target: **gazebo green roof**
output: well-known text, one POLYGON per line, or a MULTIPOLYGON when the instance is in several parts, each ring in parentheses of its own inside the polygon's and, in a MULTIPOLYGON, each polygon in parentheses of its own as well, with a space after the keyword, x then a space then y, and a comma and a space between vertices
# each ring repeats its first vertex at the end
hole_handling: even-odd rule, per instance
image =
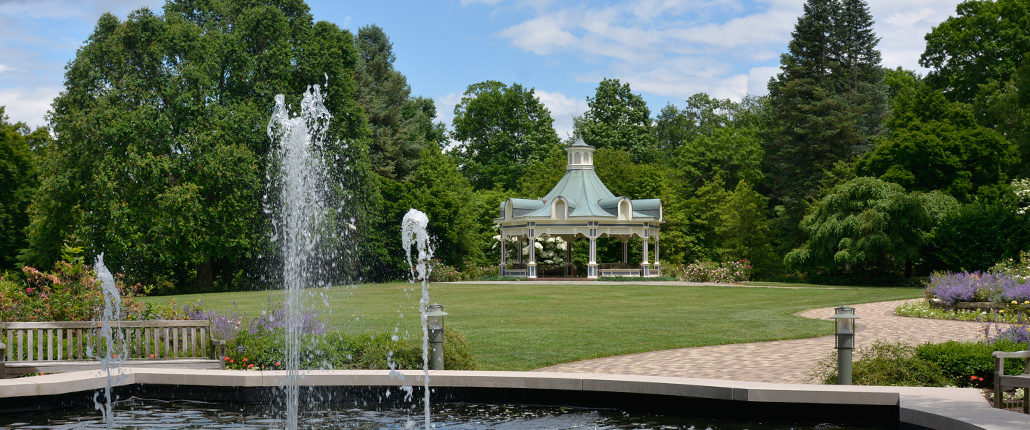
POLYGON ((504 219, 506 206, 509 202, 512 207, 512 219, 525 218, 552 219, 552 208, 557 200, 564 200, 568 208, 568 218, 619 218, 619 203, 628 200, 633 215, 621 219, 661 221, 661 203, 659 199, 630 200, 626 197, 614 195, 605 185, 597 175, 593 167, 592 153, 594 148, 578 139, 566 148, 569 154, 569 162, 565 174, 549 192, 539 200, 513 198, 501 203, 500 216, 504 219))

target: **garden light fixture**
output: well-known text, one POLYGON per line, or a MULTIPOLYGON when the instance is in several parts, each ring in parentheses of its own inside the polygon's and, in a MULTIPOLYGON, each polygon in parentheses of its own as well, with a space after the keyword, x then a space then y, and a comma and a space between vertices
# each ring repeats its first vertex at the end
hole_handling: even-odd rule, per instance
POLYGON ((835 313, 832 318, 835 322, 836 348, 838 352, 838 385, 851 385, 852 381, 852 354, 854 347, 854 340, 857 316, 853 307, 843 305, 834 309, 835 313))
POLYGON ((440 370, 444 369, 444 356, 443 352, 444 334, 444 317, 449 314, 443 311, 443 306, 439 304, 432 304, 427 307, 427 322, 429 335, 430 353, 430 369, 435 370, 440 370))

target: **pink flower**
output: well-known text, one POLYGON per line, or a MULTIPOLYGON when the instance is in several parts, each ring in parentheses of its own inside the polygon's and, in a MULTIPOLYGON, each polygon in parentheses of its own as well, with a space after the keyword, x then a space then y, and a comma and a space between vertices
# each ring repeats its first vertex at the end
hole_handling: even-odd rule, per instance
POLYGON ((26 288, 26 292, 29 293, 33 292, 32 291, 32 288, 30 287, 28 288, 26 288))
POLYGON ((41 296, 42 299, 46 299, 47 297, 46 293, 42 293, 41 296))

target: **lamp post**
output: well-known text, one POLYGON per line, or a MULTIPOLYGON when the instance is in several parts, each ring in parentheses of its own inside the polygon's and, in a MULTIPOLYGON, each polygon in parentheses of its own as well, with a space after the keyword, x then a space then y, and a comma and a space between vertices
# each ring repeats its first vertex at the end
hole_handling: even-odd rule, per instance
POLYGON ((852 354, 854 347, 854 340, 857 316, 853 307, 843 305, 834 309, 835 313, 832 318, 835 322, 836 348, 838 351, 838 385, 850 385, 852 382, 852 354))
POLYGON ((443 311, 443 306, 439 304, 432 304, 427 307, 427 320, 429 336, 430 356, 430 369, 435 370, 440 370, 444 369, 444 356, 443 352, 444 334, 444 316, 449 314, 443 311))

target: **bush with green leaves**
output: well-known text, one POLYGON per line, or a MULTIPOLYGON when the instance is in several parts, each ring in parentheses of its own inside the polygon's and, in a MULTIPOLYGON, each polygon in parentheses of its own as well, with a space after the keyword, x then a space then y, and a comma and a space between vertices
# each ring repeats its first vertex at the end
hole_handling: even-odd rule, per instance
MULTIPOLYGON (((368 334, 350 334, 339 332, 330 332, 317 336, 302 336, 299 363, 302 369, 421 369, 423 365, 420 339, 396 337, 388 333, 368 334)), ((229 342, 225 359, 227 368, 242 370, 267 370, 282 369, 286 354, 284 329, 255 331, 241 330, 229 342)), ((461 334, 451 329, 445 330, 444 356, 446 369, 468 370, 475 369, 476 365, 468 342, 461 334)))
MULTIPOLYGON (((951 381, 937 364, 917 355, 915 346, 884 341, 878 341, 867 347, 856 350, 856 360, 853 364, 852 382, 856 385, 906 386, 930 386, 937 387, 950 385, 951 381)), ((838 376, 836 350, 832 355, 821 361, 817 366, 815 376, 826 384, 836 384, 838 376)))
MULTIPOLYGON (((1018 351, 1027 349, 1027 344, 1003 340, 997 340, 991 343, 950 341, 938 344, 926 343, 918 346, 882 341, 878 341, 868 347, 858 349, 853 367, 853 384, 860 385, 917 386, 950 386, 983 388, 992 386, 995 363, 991 353, 998 351, 1018 351)), ((830 356, 820 362, 815 373, 817 378, 828 384, 837 383, 836 351, 830 356)), ((1009 360, 1006 364, 1006 374, 1021 374, 1024 367, 1022 360, 1009 360)))
POLYGON ((868 177, 860 177, 836 186, 824 197, 814 204, 801 223, 801 228, 810 236, 805 243, 785 256, 784 263, 795 269, 819 272, 845 273, 866 272, 891 272, 903 267, 908 274, 926 235, 932 227, 934 217, 928 211, 922 195, 907 192, 899 185, 868 177))
MULTIPOLYGON (((1018 351, 1027 349, 1027 344, 1004 340, 1000 340, 992 343, 950 341, 938 344, 924 344, 916 347, 915 352, 917 357, 935 364, 950 381, 950 385, 961 387, 988 387, 992 385, 995 361, 991 354, 996 351, 1018 351)), ((1023 372, 1024 360, 1008 360, 1006 364, 1006 374, 1019 374, 1023 372)))

